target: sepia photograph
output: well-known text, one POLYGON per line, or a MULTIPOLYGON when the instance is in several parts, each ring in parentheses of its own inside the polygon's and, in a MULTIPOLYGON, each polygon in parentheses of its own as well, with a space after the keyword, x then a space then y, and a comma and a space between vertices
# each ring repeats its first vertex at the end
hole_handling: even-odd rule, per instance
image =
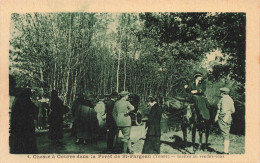
POLYGON ((243 12, 92 12, 37 12, 17 13, 13 12, 10 17, 9 58, 9 154, 169 154, 179 154, 184 155, 197 154, 222 155, 245 154, 246 123, 245 119, 246 109, 246 34, 247 14, 243 12))

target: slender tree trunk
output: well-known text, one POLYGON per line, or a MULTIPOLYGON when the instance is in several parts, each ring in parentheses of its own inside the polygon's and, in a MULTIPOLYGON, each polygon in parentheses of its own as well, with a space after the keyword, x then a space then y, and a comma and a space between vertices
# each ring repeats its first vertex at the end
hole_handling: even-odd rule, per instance
POLYGON ((120 51, 119 49, 118 56, 118 60, 117 73, 117 82, 116 89, 118 93, 119 91, 119 77, 120 63, 120 51))

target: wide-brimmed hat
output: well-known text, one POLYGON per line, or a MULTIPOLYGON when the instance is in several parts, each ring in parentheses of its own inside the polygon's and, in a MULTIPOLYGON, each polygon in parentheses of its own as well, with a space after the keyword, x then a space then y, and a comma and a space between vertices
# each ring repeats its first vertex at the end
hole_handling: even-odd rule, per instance
POLYGON ((193 76, 194 78, 201 77, 204 75, 200 72, 195 72, 193 76))
POLYGON ((221 88, 220 89, 221 92, 229 93, 230 91, 230 89, 226 87, 223 87, 221 88))
POLYGON ((121 96, 125 96, 131 94, 127 91, 123 91, 118 94, 121 96))

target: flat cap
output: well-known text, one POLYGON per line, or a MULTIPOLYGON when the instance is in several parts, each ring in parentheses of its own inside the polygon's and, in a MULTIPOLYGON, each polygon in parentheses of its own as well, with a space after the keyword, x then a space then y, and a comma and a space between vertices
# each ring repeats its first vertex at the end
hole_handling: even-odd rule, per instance
POLYGON ((224 92, 228 92, 226 93, 230 92, 230 89, 225 87, 223 87, 219 89, 221 90, 219 91, 224 92))
POLYGON ((125 96, 131 94, 127 91, 123 91, 118 94, 121 96, 125 96))

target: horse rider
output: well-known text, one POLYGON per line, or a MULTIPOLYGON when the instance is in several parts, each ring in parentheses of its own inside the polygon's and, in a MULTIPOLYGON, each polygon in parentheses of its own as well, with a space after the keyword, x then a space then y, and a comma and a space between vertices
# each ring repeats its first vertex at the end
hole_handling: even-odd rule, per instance
POLYGON ((196 130, 197 129, 199 129, 200 139, 199 149, 200 147, 201 149, 202 141, 202 130, 204 123, 207 127, 208 126, 206 130, 206 148, 207 148, 209 133, 209 124, 210 116, 209 111, 208 109, 209 105, 208 101, 204 95, 204 93, 206 90, 206 83, 203 79, 203 74, 200 72, 195 72, 194 77, 195 80, 188 85, 183 86, 185 87, 187 93, 191 94, 191 101, 194 105, 194 108, 192 117, 194 118, 193 121, 194 125, 192 129, 192 138, 193 148, 195 144, 196 130))

